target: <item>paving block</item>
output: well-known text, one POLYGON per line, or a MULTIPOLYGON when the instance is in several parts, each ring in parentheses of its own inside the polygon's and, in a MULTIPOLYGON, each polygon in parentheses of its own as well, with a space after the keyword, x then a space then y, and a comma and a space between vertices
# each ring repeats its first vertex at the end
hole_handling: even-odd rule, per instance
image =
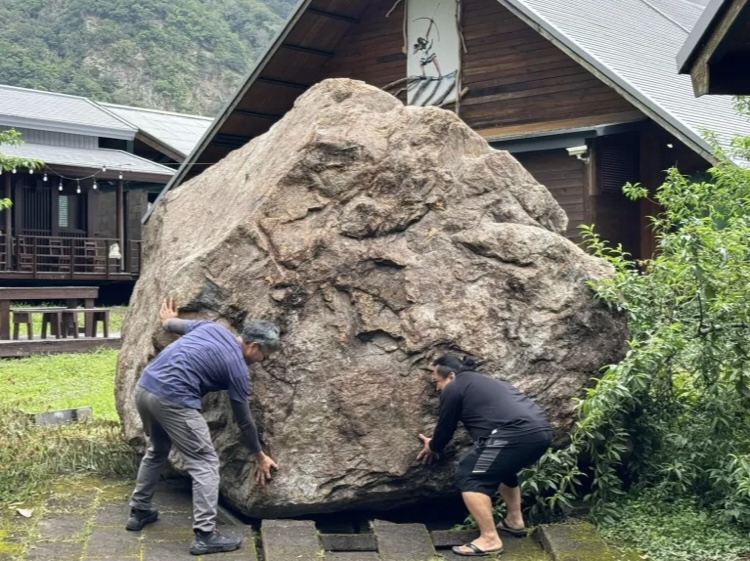
POLYGON ((129 506, 120 502, 115 503, 105 503, 98 507, 94 516, 94 525, 104 527, 119 527, 124 528, 129 515, 129 506))
POLYGON ((111 557, 99 558, 83 558, 79 561, 140 561, 140 557, 119 557, 109 556, 111 557))
POLYGON ((265 561, 316 561, 321 558, 323 550, 319 542, 316 528, 314 522, 310 521, 276 520, 264 520, 261 527, 261 532, 265 561))
POLYGON ((82 536, 86 527, 87 517, 79 514, 46 514, 39 520, 38 529, 40 536, 42 540, 61 541, 68 541, 73 540, 82 536))
MULTIPOLYGON (((549 561, 549 559, 538 543, 533 538, 515 538, 502 536, 504 553, 499 555, 483 557, 489 560, 497 559, 501 561, 549 561)), ((464 561, 467 557, 453 554, 451 548, 445 549, 438 549, 438 555, 443 557, 445 561, 464 561)), ((472 540, 467 540, 460 544, 455 545, 462 545, 472 540)))
POLYGON ((97 490, 87 490, 85 491, 80 491, 75 494, 57 492, 53 492, 49 499, 45 503, 44 508, 45 512, 68 513, 79 513, 88 510, 93 504, 97 494, 97 490))
POLYGON ((154 507, 164 512, 192 512, 192 491, 190 479, 171 479, 160 482, 157 486, 153 501, 154 507))
POLYGON ((320 541, 325 551, 354 552, 369 551, 377 552, 377 538, 372 534, 320 534, 320 541))
POLYGON ((545 525, 539 527, 534 534, 553 561, 614 561, 620 558, 607 545, 597 534, 595 528, 592 524, 581 522, 582 523, 545 525))
POLYGON ((380 561, 380 558, 377 553, 373 552, 325 552, 325 561, 380 561))
POLYGON ((463 530, 459 531, 449 530, 439 530, 430 532, 433 543, 436 548, 449 548, 453 546, 462 545, 470 542, 479 537, 479 530, 463 530))
POLYGON ((377 520, 373 522, 373 531, 377 538, 380 556, 382 561, 428 561, 437 555, 429 534, 425 526, 421 524, 396 524, 377 520))
MULTIPOLYGON (((199 558, 190 554, 189 550, 191 539, 174 539, 169 541, 157 541, 145 540, 143 544, 142 557, 142 561, 195 561, 199 558)), ((217 555, 209 557, 213 560, 217 561, 220 557, 217 555)))
POLYGON ((37 425, 54 425, 75 422, 80 422, 93 419, 93 412, 91 407, 82 407, 80 408, 53 411, 31 414, 31 415, 37 425))
POLYGON ((160 512, 158 520, 155 522, 146 526, 143 531, 146 539, 169 539, 169 536, 179 536, 185 538, 192 538, 193 534, 192 526, 193 522, 192 514, 188 513, 160 512))
POLYGON ((42 542, 39 542, 28 545, 26 561, 57 561, 78 560, 81 556, 83 548, 83 543, 42 542))
POLYGON ((141 549, 142 534, 138 532, 129 532, 124 529, 118 530, 106 527, 94 527, 87 542, 84 552, 84 557, 128 557, 139 556, 141 549))

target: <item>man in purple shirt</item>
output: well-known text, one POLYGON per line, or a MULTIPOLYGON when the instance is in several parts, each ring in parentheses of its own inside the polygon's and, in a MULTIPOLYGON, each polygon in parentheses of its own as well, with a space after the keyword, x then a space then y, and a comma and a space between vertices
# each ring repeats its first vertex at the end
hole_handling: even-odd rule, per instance
POLYGON ((219 461, 212 442, 207 423, 200 413, 202 396, 215 391, 227 391, 234 415, 240 427, 243 441, 255 458, 255 480, 261 486, 271 479, 271 468, 279 469, 274 460, 262 451, 254 421, 249 408, 249 364, 261 362, 280 347, 278 328, 270 322, 254 321, 245 323, 240 338, 214 321, 190 321, 178 319, 174 301, 170 298, 162 304, 160 314, 164 329, 182 336, 164 349, 144 369, 135 392, 136 406, 150 443, 139 469, 136 486, 130 501, 131 511, 125 528, 135 532, 158 519, 158 512, 152 508, 153 491, 173 445, 178 450, 193 481, 194 536, 189 553, 196 555, 233 551, 240 547, 241 541, 224 536, 215 530, 219 488, 219 461))

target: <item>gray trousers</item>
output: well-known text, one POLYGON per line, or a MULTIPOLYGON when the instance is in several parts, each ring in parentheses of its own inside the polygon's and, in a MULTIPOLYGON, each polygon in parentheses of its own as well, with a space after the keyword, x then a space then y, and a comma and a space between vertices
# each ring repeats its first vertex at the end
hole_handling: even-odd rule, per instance
POLYGON ((146 511, 151 508, 155 487, 166 464, 171 447, 175 446, 184 459, 186 469, 192 479, 194 519, 193 529, 211 533, 215 529, 217 512, 219 489, 219 461, 213 445, 207 423, 198 410, 183 407, 162 398, 138 386, 135 393, 136 407, 142 420, 145 431, 150 441, 150 445, 140 465, 135 489, 131 498, 130 507, 146 511))

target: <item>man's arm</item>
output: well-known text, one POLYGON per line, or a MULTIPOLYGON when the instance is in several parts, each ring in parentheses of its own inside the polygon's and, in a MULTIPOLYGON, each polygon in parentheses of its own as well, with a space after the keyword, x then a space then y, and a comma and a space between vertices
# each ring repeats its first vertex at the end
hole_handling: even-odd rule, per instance
POLYGON ((462 399, 460 394, 451 383, 442 392, 440 402, 440 413, 437 425, 432 438, 429 444, 430 449, 434 452, 440 454, 452 438, 460 419, 462 399))
POLYGON ((188 321, 183 319, 175 318, 170 318, 162 322, 163 329, 171 333, 182 335, 186 334, 188 331, 188 321))
POLYGON ((253 455, 261 451, 261 447, 257 431, 257 428, 251 413, 248 403, 230 400, 231 406, 236 420, 240 428, 242 441, 253 455))

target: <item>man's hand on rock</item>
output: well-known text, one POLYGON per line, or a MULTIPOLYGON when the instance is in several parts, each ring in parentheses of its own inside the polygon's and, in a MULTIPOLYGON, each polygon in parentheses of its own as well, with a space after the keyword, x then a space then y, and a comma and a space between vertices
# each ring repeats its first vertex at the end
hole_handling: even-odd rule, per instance
POLYGON ((265 486, 266 482, 272 480, 271 469, 272 468, 279 470, 277 463, 269 456, 262 451, 260 451, 256 456, 256 463, 254 477, 257 484, 261 486, 265 486))
POLYGON ((173 298, 169 297, 164 300, 161 305, 160 312, 160 320, 163 322, 168 321, 166 320, 177 318, 178 316, 174 300, 173 298))
POLYGON ((435 453, 430 447, 431 438, 429 438, 422 434, 419 434, 419 438, 423 443, 423 448, 420 452, 417 457, 417 461, 421 461, 423 465, 428 465, 435 461, 439 460, 439 454, 435 453))

